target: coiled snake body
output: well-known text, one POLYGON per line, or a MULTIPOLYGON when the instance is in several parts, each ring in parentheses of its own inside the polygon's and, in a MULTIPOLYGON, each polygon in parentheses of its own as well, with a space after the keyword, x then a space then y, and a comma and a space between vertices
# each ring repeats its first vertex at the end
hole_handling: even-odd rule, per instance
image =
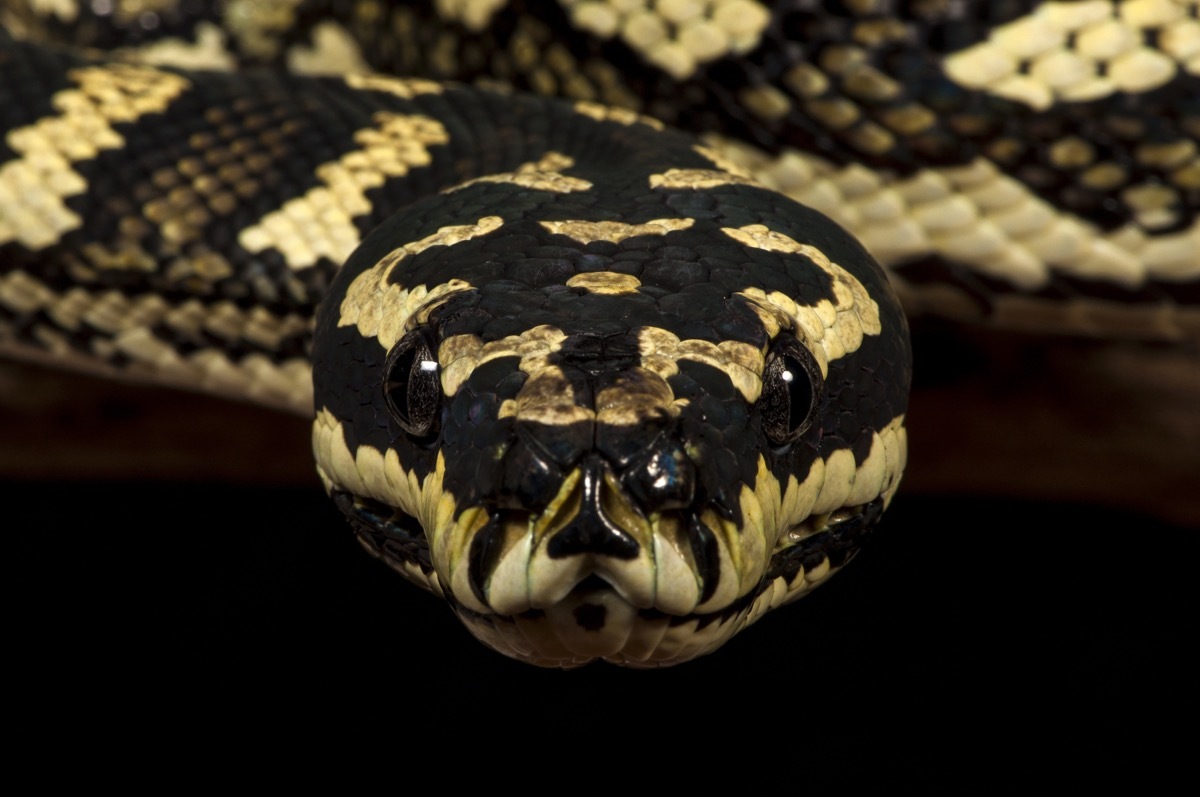
POLYGON ((866 250, 884 260, 909 307, 1033 327, 1074 319, 1076 330, 1120 329, 1160 340, 1195 336, 1197 166, 1194 106, 1200 27, 1194 2, 1007 3, 972 11, 937 3, 897 12, 890 4, 618 3, 333 4, 295 1, 272 4, 107 3, 34 5, 8 11, 0 65, 0 346, 11 354, 227 394, 314 414, 313 447, 322 481, 366 547, 411 580, 444 596, 471 632, 500 652, 541 665, 571 667, 599 658, 636 667, 677 663, 710 651, 767 611, 804 594, 851 558, 896 491, 906 459, 905 416, 911 364, 906 322, 889 279, 866 250), (420 69, 438 79, 495 79, 572 98, 565 101, 392 75, 420 69), (337 52, 351 64, 334 77, 267 67, 229 69, 240 62, 330 65, 337 52), (62 35, 113 55, 40 43, 62 35), (699 142, 662 121, 721 135, 699 142), (835 215, 855 236, 777 188, 835 215))

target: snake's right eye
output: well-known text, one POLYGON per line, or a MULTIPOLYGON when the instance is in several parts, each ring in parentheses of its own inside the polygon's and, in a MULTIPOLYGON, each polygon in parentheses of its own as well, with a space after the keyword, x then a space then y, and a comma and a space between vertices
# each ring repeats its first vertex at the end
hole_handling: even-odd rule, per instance
POLYGON ((441 400, 440 368, 422 330, 414 330, 402 338, 393 348, 387 359, 383 388, 388 409, 395 422, 406 432, 417 437, 425 437, 434 431, 441 400))
POLYGON ((766 363, 762 398, 763 428, 772 443, 782 446, 795 441, 810 427, 823 395, 824 383, 820 369, 811 353, 796 338, 786 335, 778 340, 766 363))

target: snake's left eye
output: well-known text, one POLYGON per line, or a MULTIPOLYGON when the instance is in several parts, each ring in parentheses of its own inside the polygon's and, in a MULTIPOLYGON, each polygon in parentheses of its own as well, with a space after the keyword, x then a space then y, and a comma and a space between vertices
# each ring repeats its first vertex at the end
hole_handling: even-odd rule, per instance
POLYGON ((427 436, 433 431, 441 400, 439 366, 422 330, 414 330, 406 335, 394 346, 387 359, 383 386, 386 402, 392 417, 403 430, 417 437, 427 436))
POLYGON ((824 384, 820 369, 811 352, 792 336, 779 339, 768 357, 764 372, 763 393, 760 400, 763 430, 774 444, 783 445, 793 442, 809 429, 819 406, 824 384))

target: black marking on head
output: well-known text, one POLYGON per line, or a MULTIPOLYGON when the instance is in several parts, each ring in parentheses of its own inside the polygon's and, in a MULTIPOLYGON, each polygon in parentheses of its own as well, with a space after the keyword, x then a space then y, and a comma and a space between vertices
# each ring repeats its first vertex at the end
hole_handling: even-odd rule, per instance
MULTIPOLYGON (((547 507, 558 493, 566 473, 542 441, 544 436, 551 445, 556 441, 555 428, 541 427, 532 430, 529 424, 518 424, 518 439, 506 454, 502 467, 501 491, 496 498, 498 505, 538 512, 547 507)), ((582 446, 575 445, 573 449, 582 454, 582 446)), ((568 467, 576 457, 570 457, 568 467)))
POLYGON ((639 364, 640 360, 639 348, 636 335, 627 330, 605 335, 587 332, 572 335, 565 340, 559 350, 550 356, 549 363, 581 370, 590 377, 625 371, 639 364))

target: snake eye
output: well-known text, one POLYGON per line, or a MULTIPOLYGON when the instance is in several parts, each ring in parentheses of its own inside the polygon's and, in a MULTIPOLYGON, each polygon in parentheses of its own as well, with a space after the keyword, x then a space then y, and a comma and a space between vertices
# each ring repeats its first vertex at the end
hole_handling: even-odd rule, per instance
POLYGON ((810 427, 818 406, 823 388, 823 380, 820 369, 813 356, 798 340, 789 336, 779 340, 768 358, 765 368, 763 394, 761 400, 763 429, 771 441, 777 445, 784 445, 793 442, 810 427))
POLYGON ((433 431, 441 398, 441 389, 438 363, 422 331, 415 330, 405 335, 393 348, 386 361, 383 389, 388 408, 394 420, 405 432, 418 437, 427 436, 433 431))

